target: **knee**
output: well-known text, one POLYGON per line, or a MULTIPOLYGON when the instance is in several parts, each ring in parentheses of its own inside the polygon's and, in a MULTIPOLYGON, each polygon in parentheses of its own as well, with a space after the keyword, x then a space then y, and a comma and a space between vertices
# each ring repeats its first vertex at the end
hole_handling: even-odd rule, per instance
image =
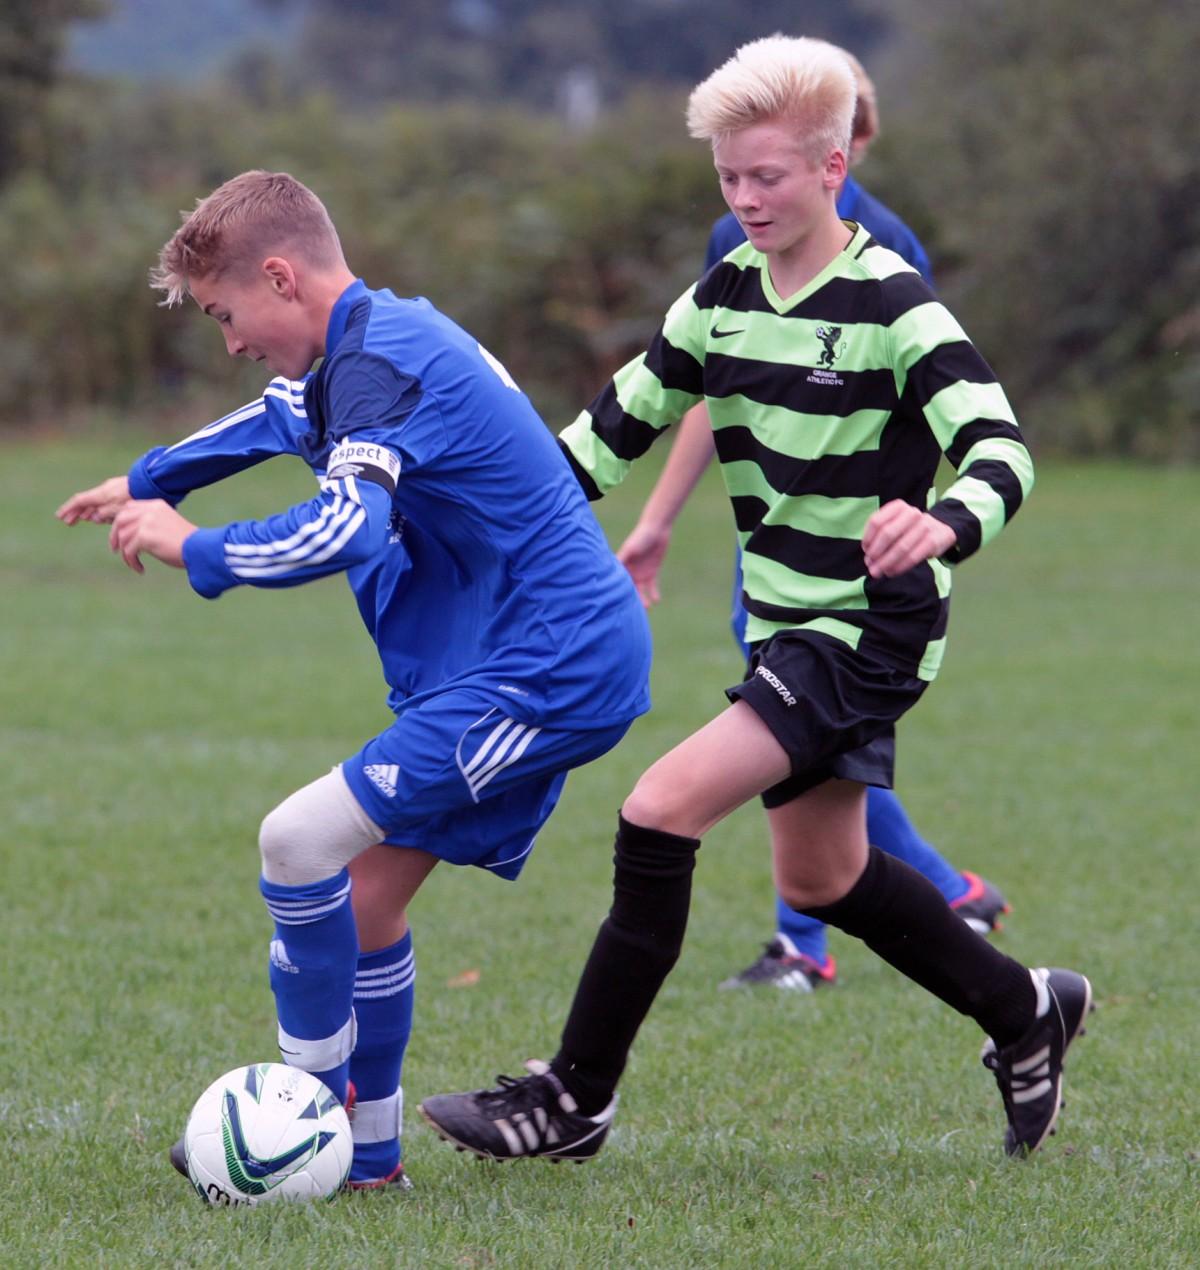
POLYGON ((266 815, 260 825, 258 840, 264 876, 271 878, 280 876, 285 872, 292 835, 289 831, 290 818, 283 809, 282 803, 266 815))
POLYGON ((846 893, 843 889, 818 882, 813 882, 802 885, 790 884, 778 887, 778 894, 783 903, 791 910, 803 913, 810 909, 819 908, 835 903, 846 893))
POLYGON ((339 771, 335 771, 293 793, 266 816, 260 826, 259 841, 264 876, 268 881, 286 885, 308 885, 334 876, 362 851, 379 840, 382 831, 362 811, 339 771))
POLYGON ((688 814, 689 801, 678 787, 672 787, 652 768, 640 778, 622 806, 621 812, 626 821, 646 828, 688 837, 700 837, 700 830, 688 814))
POLYGON ((304 790, 283 801, 265 816, 260 826, 258 839, 263 876, 269 881, 285 885, 307 885, 335 875, 346 862, 330 852, 316 808, 305 805, 304 790))
POLYGON ((835 868, 820 870, 809 870, 786 879, 776 877, 776 888, 778 896, 787 907, 797 912, 805 912, 810 909, 822 908, 834 904, 846 896, 853 887, 857 878, 857 873, 849 869, 835 868))

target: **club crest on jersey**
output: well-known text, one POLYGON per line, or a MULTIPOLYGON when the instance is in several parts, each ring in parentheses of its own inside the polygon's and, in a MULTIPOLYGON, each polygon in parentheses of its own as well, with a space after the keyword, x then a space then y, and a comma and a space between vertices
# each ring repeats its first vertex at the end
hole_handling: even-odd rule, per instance
POLYGON ((808 382, 821 385, 839 387, 844 386, 845 381, 834 368, 836 360, 846 352, 847 342, 841 339, 843 331, 842 326, 822 325, 815 328, 816 336, 822 346, 817 365, 808 376, 808 382))

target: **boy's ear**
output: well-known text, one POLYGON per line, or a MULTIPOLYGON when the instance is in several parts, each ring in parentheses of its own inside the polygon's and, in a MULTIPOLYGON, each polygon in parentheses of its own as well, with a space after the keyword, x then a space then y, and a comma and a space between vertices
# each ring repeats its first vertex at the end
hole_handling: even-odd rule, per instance
POLYGON ((261 266, 262 272, 272 289, 284 299, 291 299, 295 297, 297 285, 295 272, 290 262, 281 257, 274 256, 266 259, 261 266))
POLYGON ((832 187, 839 187, 845 180, 848 173, 848 163, 846 153, 839 149, 835 149, 827 156, 824 167, 825 182, 832 187))

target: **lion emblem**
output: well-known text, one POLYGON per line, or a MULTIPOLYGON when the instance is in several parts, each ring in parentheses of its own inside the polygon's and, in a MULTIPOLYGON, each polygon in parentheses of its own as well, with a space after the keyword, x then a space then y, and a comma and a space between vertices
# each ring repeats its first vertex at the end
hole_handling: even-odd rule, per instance
POLYGON ((844 352, 846 346, 844 342, 838 348, 838 341, 842 334, 842 326, 818 326, 815 333, 823 346, 823 351, 819 359, 819 366, 826 369, 832 369, 836 358, 844 352))

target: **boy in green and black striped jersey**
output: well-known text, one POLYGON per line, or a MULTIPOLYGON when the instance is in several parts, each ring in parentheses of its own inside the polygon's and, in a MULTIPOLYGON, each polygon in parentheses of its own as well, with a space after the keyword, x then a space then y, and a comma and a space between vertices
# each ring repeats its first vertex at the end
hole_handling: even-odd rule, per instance
POLYGON ((895 723, 936 675, 944 647, 951 565, 968 557, 1002 528, 1032 487, 1032 466, 1007 400, 986 363, 916 272, 836 213, 835 195, 844 178, 855 90, 852 72, 841 53, 818 41, 772 38, 747 45, 694 91, 688 107, 691 133, 711 141, 720 187, 749 238, 673 305, 647 353, 625 367, 560 439, 579 478, 593 498, 614 486, 658 435, 702 399, 707 405, 744 555, 744 592, 752 654, 745 681, 727 691, 730 706, 648 769, 625 802, 618 825, 613 908, 597 935, 554 1060, 497 1090, 427 1099, 423 1112, 443 1135, 483 1155, 593 1155, 607 1133, 629 1047, 682 945, 699 837, 739 805, 760 794, 768 810, 777 889, 788 904, 862 939, 886 961, 981 1026, 1007 1114, 1006 1150, 1022 1155, 1040 1146, 1058 1118, 1063 1057, 1091 1005, 1087 978, 1069 970, 1028 971, 959 920, 933 885, 904 863, 867 845, 865 785, 891 786, 895 723), (959 475, 940 500, 934 492, 935 470, 944 452, 959 475))
POLYGON ((941 660, 950 587, 949 563, 964 559, 1000 531, 1032 486, 1032 466, 1003 391, 984 360, 917 273, 860 227, 838 222, 846 245, 806 285, 781 297, 764 256, 749 242, 726 257, 673 306, 647 353, 624 369, 561 438, 594 497, 617 484, 654 439, 696 402, 706 401, 743 551, 749 642, 799 628, 823 633, 853 648, 867 649, 923 680, 933 680, 941 660), (960 469, 959 479, 936 502, 933 481, 942 452, 960 469), (882 554, 899 538, 899 547, 867 569, 873 542, 882 554))
MULTIPOLYGON (((716 450, 714 433, 705 403, 690 409, 673 431, 670 450, 635 523, 616 551, 634 580, 643 601, 649 608, 660 600, 659 579, 676 520, 716 450)), ((985 935, 998 928, 1000 915, 1011 910, 1001 892, 984 878, 957 870, 916 828, 895 791, 878 786, 868 786, 866 807, 867 837, 872 844, 910 864, 935 884, 960 917, 985 935)), ((825 924, 789 907, 779 896, 773 897, 774 932, 753 961, 720 983, 721 989, 749 988, 807 993, 839 983, 825 924)), ((932 285, 930 262, 921 243, 895 212, 848 177, 836 197, 835 206, 841 219, 860 223, 880 245, 892 249, 932 285)), ((856 58, 842 49, 854 72, 857 90, 848 162, 853 170, 864 161, 880 129, 880 110, 874 83, 856 58)), ((735 213, 728 211, 715 222, 706 247, 704 273, 747 240, 735 213)), ((743 601, 741 552, 737 549, 730 626, 745 663, 751 655, 744 633, 748 617, 743 601)))

